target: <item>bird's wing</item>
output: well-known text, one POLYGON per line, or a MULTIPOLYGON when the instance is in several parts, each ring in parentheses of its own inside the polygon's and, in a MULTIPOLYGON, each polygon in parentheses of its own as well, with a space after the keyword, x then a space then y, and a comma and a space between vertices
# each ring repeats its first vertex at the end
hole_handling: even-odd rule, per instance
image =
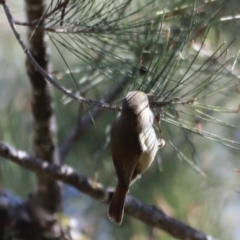
POLYGON ((128 189, 131 182, 132 176, 142 151, 140 146, 138 134, 130 129, 126 129, 122 130, 120 126, 116 128, 115 124, 119 124, 117 119, 113 124, 112 130, 111 133, 112 155, 113 160, 118 178, 121 183, 128 189))

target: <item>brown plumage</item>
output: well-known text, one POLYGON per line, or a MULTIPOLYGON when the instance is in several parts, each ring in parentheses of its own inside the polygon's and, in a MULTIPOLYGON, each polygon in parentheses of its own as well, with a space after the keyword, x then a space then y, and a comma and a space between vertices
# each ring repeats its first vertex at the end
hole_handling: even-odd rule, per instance
POLYGON ((125 199, 130 186, 151 164, 155 157, 158 147, 158 141, 153 126, 154 117, 149 105, 148 99, 145 93, 138 91, 132 91, 134 92, 129 92, 123 101, 121 115, 117 117, 112 126, 111 133, 111 143, 112 157, 118 179, 118 184, 110 204, 108 214, 111 220, 121 224, 123 220, 125 199))

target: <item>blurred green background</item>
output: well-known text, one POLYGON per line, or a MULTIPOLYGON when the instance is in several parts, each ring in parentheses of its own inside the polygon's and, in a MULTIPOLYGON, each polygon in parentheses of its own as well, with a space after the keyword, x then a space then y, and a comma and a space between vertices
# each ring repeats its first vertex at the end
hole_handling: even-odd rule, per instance
MULTIPOLYGON (((179 161, 177 152, 168 144, 159 151, 157 158, 150 168, 131 188, 131 194, 147 204, 155 205, 171 216, 179 219, 198 229, 219 239, 240 240, 240 215, 239 174, 232 170, 239 167, 239 151, 218 144, 199 136, 192 135, 191 140, 194 144, 198 155, 195 159, 195 164, 207 174, 208 178, 203 178, 189 165, 184 161, 179 161)), ((25 71, 25 55, 13 35, 2 9, 0 9, 0 26, 1 30, 0 57, 0 139, 18 148, 23 149, 33 154, 32 138, 33 122, 31 111, 30 85, 25 71)), ((64 212, 74 224, 72 225, 82 233, 75 239, 129 239, 133 240, 158 239, 166 240, 172 238, 164 232, 146 225, 135 219, 125 216, 122 226, 117 226, 109 221, 107 214, 107 207, 66 185, 63 192, 64 200, 64 212)), ((66 164, 73 166, 76 170, 90 178, 95 178, 106 186, 114 187, 117 181, 110 156, 108 132, 116 113, 106 111, 101 117, 95 121, 95 125, 83 136, 68 156, 66 164)), ((35 188, 35 175, 7 160, 0 159, 0 187, 10 190, 25 199, 35 188)), ((66 97, 52 88, 55 102, 54 106, 58 125, 58 142, 61 144, 74 126, 79 108, 79 104, 73 101, 66 101, 66 97)), ((228 56, 236 55, 239 50, 240 43, 239 38, 240 30, 239 21, 221 21, 208 36, 206 41, 209 49, 213 51, 224 41, 229 42, 233 37, 238 37, 229 49, 228 56)), ((227 138, 240 142, 240 130, 219 127, 213 124, 206 124, 206 128, 227 138)), ((213 102, 235 108, 239 106, 239 96, 235 90, 234 94, 224 94, 216 96, 213 102)), ((51 67, 55 72, 66 68, 56 49, 49 40, 51 67)), ((185 139, 182 131, 174 128, 171 141, 175 141, 181 151, 188 154, 189 142, 185 139)), ((24 20, 24 6, 22 1, 7 0, 16 20, 24 20)), ((90 90, 89 96, 100 100, 105 88, 113 84, 107 81, 90 90)), ((239 127, 239 114, 225 113, 227 114, 218 114, 218 118, 239 127)), ((167 9, 172 9, 192 3, 194 1, 163 1, 162 5, 167 9)), ((229 8, 235 15, 240 14, 238 1, 231 1, 229 8)), ((69 87, 76 90, 76 86, 70 75, 64 78, 63 83, 69 87)), ((77 65, 75 57, 69 54, 66 58, 70 66, 77 65)), ((26 40, 26 28, 17 26, 24 40, 26 40)), ((92 108, 82 107, 84 115, 92 108)), ((162 123, 163 133, 167 122, 162 123)), ((68 53, 65 48, 60 50, 64 53, 68 53)), ((194 154, 191 154, 187 157, 192 158, 194 154)), ((165 131, 165 136, 171 137, 165 131)))

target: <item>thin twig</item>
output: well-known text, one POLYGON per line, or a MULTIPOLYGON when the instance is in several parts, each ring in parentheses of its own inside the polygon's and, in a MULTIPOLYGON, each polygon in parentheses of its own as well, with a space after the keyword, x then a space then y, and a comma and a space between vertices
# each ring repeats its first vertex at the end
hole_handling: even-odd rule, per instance
MULTIPOLYGON (((50 177, 54 178, 56 180, 60 180, 67 184, 71 185, 80 191, 90 196, 95 199, 100 201, 104 203, 109 203, 111 194, 111 190, 105 188, 100 184, 92 181, 84 176, 79 174, 72 168, 66 165, 60 166, 50 163, 48 163, 40 159, 30 156, 24 151, 15 149, 14 147, 0 141, 0 156, 10 160, 25 168, 38 173, 45 174, 50 177)), ((172 236, 184 240, 188 239, 191 240, 214 240, 214 238, 199 231, 178 220, 168 216, 162 211, 155 207, 146 205, 137 199, 131 196, 127 196, 125 209, 126 213, 133 217, 137 218, 145 223, 163 230, 172 236)))
POLYGON ((14 22, 16 25, 25 26, 32 26, 37 27, 41 29, 44 28, 37 25, 39 25, 38 23, 49 17, 54 13, 59 10, 65 7, 69 1, 70 0, 66 0, 63 2, 58 4, 53 10, 48 13, 44 14, 44 16, 40 18, 42 19, 37 19, 33 21, 27 22, 25 22, 14 20, 14 22))
POLYGON ((69 0, 64 1, 66 2, 62 2, 65 4, 62 6, 62 10, 61 17, 60 25, 62 28, 64 18, 65 12, 67 5, 69 2, 69 0))
POLYGON ((153 101, 154 102, 150 102, 150 107, 152 108, 156 108, 163 107, 171 105, 181 105, 192 104, 197 100, 195 99, 189 99, 181 101, 178 100, 180 99, 169 99, 171 100, 157 102, 153 101))

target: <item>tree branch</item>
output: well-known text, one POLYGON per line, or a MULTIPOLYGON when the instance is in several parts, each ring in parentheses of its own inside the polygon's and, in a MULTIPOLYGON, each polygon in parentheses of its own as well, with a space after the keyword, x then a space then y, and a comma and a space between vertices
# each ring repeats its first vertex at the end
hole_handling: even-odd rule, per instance
MULTIPOLYGON (((25 168, 38 173, 44 174, 55 179, 56 180, 60 180, 67 184, 71 185, 80 191, 90 196, 95 199, 100 201, 104 203, 109 203, 111 194, 111 191, 105 188, 100 184, 90 180, 84 176, 79 174, 72 168, 68 166, 59 166, 54 164, 48 163, 40 159, 30 156, 24 151, 15 149, 14 147, 7 144, 3 142, 0 142, 0 156, 10 160, 25 168)), ((183 223, 178 220, 168 216, 162 211, 153 206, 149 206, 144 204, 140 201, 131 196, 127 196, 125 210, 125 212, 131 216, 136 218, 150 225, 161 229, 169 234, 174 237, 184 240, 188 239, 191 240, 213 240, 214 238, 198 231, 191 227, 183 223)))
MULTIPOLYGON (((59 155, 57 147, 57 140, 56 136, 57 132, 56 121, 54 113, 50 88, 51 86, 46 82, 44 78, 34 66, 28 58, 26 60, 26 65, 27 71, 32 88, 31 91, 31 103, 34 122, 34 138, 33 140, 35 155, 39 158, 43 159, 48 162, 59 164, 59 155)), ((51 178, 37 174, 37 194, 39 201, 43 208, 52 213, 53 213, 59 210, 61 205, 61 188, 59 184, 51 178)), ((28 33, 27 31, 29 50, 33 56, 41 67, 43 69, 48 72, 48 54, 46 36, 44 32, 39 30, 34 27, 28 27, 28 33)), ((45 0, 25 0, 26 6, 26 11, 27 19, 30 21, 41 18, 45 11, 45 0)), ((40 25, 44 24, 44 20, 38 24, 40 25)))
MULTIPOLYGON (((1 0, 0 0, 0 4, 2 4, 7 18, 8 20, 12 30, 17 40, 21 46, 24 52, 27 56, 33 65, 42 75, 45 79, 47 81, 65 95, 76 101, 85 103, 85 104, 90 106, 94 106, 98 108, 106 109, 116 111, 120 111, 122 107, 116 106, 114 106, 107 103, 85 98, 75 94, 70 90, 66 88, 60 84, 55 80, 40 66, 31 53, 22 39, 15 27, 15 23, 11 13, 5 1, 1 0)), ((196 100, 194 99, 189 99, 185 101, 181 101, 169 100, 165 102, 155 102, 149 104, 153 107, 162 107, 170 105, 187 104, 191 104, 196 100)), ((129 74, 129 78, 130 77, 134 76, 130 73, 129 74)))

